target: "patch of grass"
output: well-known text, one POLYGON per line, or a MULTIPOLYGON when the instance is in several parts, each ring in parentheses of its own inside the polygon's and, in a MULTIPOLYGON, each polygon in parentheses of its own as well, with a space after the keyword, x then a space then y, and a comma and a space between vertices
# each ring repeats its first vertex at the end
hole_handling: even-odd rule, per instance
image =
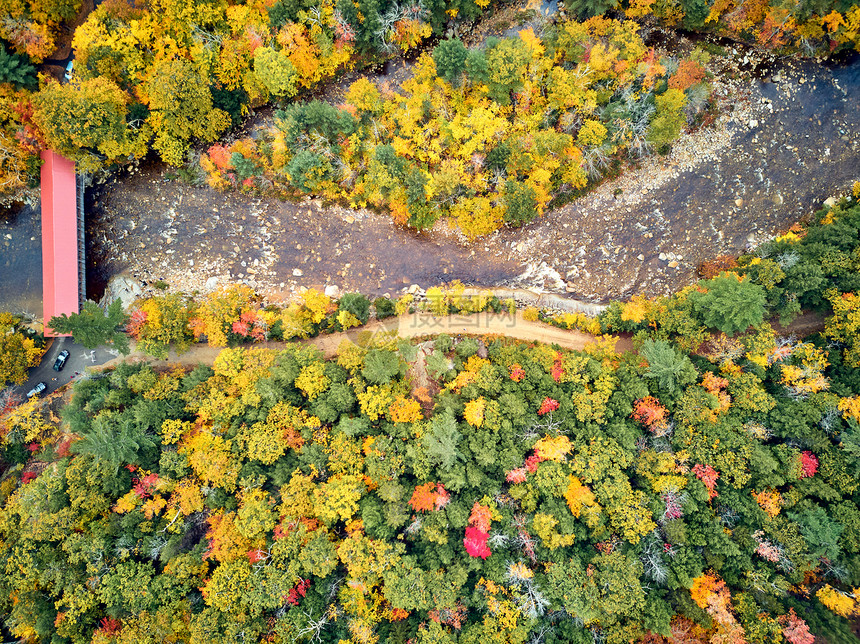
POLYGON ((696 49, 701 49, 709 54, 723 57, 728 55, 727 50, 723 47, 714 43, 705 42, 698 45, 696 49))

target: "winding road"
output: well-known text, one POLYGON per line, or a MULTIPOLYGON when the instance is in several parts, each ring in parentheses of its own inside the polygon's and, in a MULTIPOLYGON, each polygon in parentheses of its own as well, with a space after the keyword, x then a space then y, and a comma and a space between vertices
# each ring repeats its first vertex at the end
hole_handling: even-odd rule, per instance
MULTIPOLYGON (((481 313, 468 315, 452 315, 437 317, 427 313, 416 313, 374 322, 345 332, 323 335, 301 341, 319 348, 327 358, 334 357, 340 344, 345 340, 358 344, 366 344, 368 338, 375 334, 396 332, 399 338, 411 338, 442 333, 453 335, 499 335, 524 341, 558 345, 565 349, 581 350, 596 340, 595 336, 574 330, 565 330, 524 319, 522 312, 518 311, 513 315, 481 313)), ((106 362, 100 368, 109 369, 124 360, 145 361, 156 367, 176 365, 191 367, 201 364, 212 365, 222 348, 194 345, 186 352, 178 355, 171 350, 168 360, 159 360, 134 349, 128 357, 118 357, 106 362)), ((288 343, 276 342, 267 342, 250 346, 278 350, 284 349, 288 343)), ((633 349, 630 341, 624 338, 616 338, 615 351, 623 351, 633 349)))

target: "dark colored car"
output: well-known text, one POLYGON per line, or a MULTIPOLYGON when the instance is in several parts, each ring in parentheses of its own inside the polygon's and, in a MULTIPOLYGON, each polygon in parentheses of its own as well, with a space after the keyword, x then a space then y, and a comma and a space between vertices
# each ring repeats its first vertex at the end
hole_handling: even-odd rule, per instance
POLYGON ((27 394, 27 399, 32 398, 37 395, 46 390, 47 386, 45 382, 40 382, 34 386, 34 388, 30 390, 27 394))
POLYGON ((68 350, 63 350, 58 355, 53 366, 54 370, 59 372, 63 369, 68 358, 70 354, 68 350))

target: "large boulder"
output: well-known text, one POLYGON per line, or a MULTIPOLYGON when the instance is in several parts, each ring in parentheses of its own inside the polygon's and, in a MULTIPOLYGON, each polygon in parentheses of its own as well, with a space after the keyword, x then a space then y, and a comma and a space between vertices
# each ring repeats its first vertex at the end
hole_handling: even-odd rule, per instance
POLYGON ((122 303, 123 310, 128 312, 131 306, 136 300, 142 296, 143 290, 139 281, 125 274, 121 273, 113 276, 109 281, 104 294, 99 303, 102 308, 106 310, 111 303, 118 298, 122 303))

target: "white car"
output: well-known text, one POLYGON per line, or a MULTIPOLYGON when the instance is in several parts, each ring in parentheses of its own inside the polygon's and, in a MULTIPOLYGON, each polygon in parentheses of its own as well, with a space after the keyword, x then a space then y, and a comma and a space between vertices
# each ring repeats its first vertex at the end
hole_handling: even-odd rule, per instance
POLYGON ((27 398, 29 399, 34 397, 46 390, 47 386, 46 382, 40 382, 34 386, 34 388, 30 390, 27 394, 27 398))

